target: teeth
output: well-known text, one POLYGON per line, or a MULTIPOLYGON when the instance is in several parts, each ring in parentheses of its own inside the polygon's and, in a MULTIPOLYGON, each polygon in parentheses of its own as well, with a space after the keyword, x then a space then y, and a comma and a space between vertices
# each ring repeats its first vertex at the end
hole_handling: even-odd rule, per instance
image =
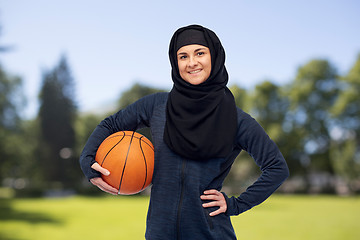
POLYGON ((190 74, 192 74, 200 72, 202 70, 194 70, 196 71, 191 71, 190 74))

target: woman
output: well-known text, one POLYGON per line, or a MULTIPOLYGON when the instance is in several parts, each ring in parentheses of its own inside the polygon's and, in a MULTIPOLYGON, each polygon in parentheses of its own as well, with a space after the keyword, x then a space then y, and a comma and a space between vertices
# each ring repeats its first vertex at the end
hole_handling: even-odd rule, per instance
POLYGON ((285 160, 277 147, 255 120, 236 106, 233 96, 227 87, 228 75, 225 66, 225 53, 220 41, 213 31, 198 25, 191 25, 177 30, 170 41, 169 56, 172 68, 172 78, 174 85, 170 93, 159 93, 147 96, 102 121, 95 130, 87 142, 80 159, 82 169, 87 178, 102 190, 115 195, 118 190, 105 183, 101 178, 101 174, 108 175, 109 171, 99 166, 94 159, 98 146, 110 134, 123 130, 134 130, 144 127, 150 127, 155 151, 155 163, 150 200, 147 218, 146 239, 237 239, 229 217, 239 214, 262 202, 272 194, 288 176, 289 172, 285 160), (239 196, 230 198, 220 192, 223 182, 240 150, 245 150, 251 155, 262 170, 261 176, 239 196))

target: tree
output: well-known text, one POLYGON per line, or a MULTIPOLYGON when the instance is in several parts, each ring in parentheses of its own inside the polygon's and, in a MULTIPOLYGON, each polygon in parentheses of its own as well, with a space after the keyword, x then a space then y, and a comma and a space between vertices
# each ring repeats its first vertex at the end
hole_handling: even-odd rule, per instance
MULTIPOLYGON (((235 194, 241 191, 245 191, 246 187, 251 184, 251 182, 255 181, 259 173, 259 169, 256 165, 253 160, 247 152, 242 151, 236 159, 229 173, 224 182, 224 187, 228 189, 226 190, 235 194)), ((249 94, 247 90, 236 85, 233 85, 229 88, 234 96, 235 102, 237 107, 238 107, 244 111, 250 113, 252 108, 252 95, 249 94)))
POLYGON ((75 132, 74 127, 77 111, 74 99, 74 82, 68 64, 64 55, 60 60, 58 65, 51 71, 44 73, 42 82, 42 86, 40 96, 40 106, 39 115, 41 138, 41 148, 40 150, 42 158, 43 173, 47 180, 51 182, 58 182, 65 186, 71 186, 73 180, 81 173, 76 173, 78 168, 77 160, 72 154, 75 148, 75 132))
POLYGON ((118 105, 120 109, 122 109, 139 99, 147 95, 148 95, 159 92, 163 92, 164 90, 153 88, 139 84, 140 83, 135 83, 130 89, 122 93, 122 94, 118 101, 118 105))
POLYGON ((19 113, 20 109, 24 104, 24 97, 22 93, 22 80, 18 77, 9 76, 3 69, 0 65, 0 127, 4 129, 8 129, 8 130, 17 128, 20 122, 20 118, 19 113))
POLYGON ((281 94, 280 90, 281 90, 278 86, 274 84, 269 81, 265 81, 256 86, 254 93, 252 96, 252 101, 251 112, 256 119, 260 124, 272 138, 276 141, 280 139, 282 131, 282 124, 284 121, 288 107, 289 107, 289 102, 287 98, 281 94))
POLYGON ((82 150, 91 134, 99 123, 103 119, 102 116, 98 116, 93 114, 84 114, 77 117, 76 123, 75 125, 76 133, 77 145, 76 143, 77 148, 76 152, 79 157, 82 151, 82 150))
POLYGON ((271 138, 277 144, 288 163, 290 170, 292 174, 302 174, 301 164, 296 159, 300 152, 301 146, 298 141, 299 133, 294 129, 289 129, 288 124, 288 113, 290 106, 290 101, 286 93, 286 87, 281 87, 269 81, 264 81, 256 86, 251 98, 251 113, 271 138))
MULTIPOLYGON (((20 113, 26 103, 22 87, 22 80, 20 77, 8 74, 0 63, 0 182, 6 186, 21 189, 26 187, 28 180, 32 175, 34 171, 29 172, 29 169, 33 169, 33 148, 36 144, 27 128, 28 122, 23 120, 20 113)), ((10 51, 11 47, 2 45, 0 48, 0 53, 10 51)))
POLYGON ((0 65, 0 170, 0 181, 6 177, 14 177, 19 175, 20 161, 26 147, 24 146, 20 149, 14 146, 21 146, 21 136, 22 132, 21 125, 21 119, 19 113, 25 101, 22 91, 22 80, 18 77, 8 75, 0 65))
POLYGON ((247 90, 244 89, 237 86, 237 85, 233 85, 229 88, 233 95, 235 100, 236 106, 240 108, 246 112, 248 112, 250 108, 250 104, 249 95, 247 94, 247 90))
POLYGON ((355 63, 348 73, 341 78, 341 91, 337 100, 331 109, 331 112, 336 119, 336 124, 337 128, 333 131, 333 135, 332 152, 331 157, 336 173, 341 176, 350 181, 359 178, 360 174, 360 94, 359 96, 360 88, 360 54, 359 54, 355 63))
POLYGON ((336 70, 327 60, 313 60, 298 69, 296 77, 289 88, 288 94, 291 104, 289 113, 287 117, 287 125, 288 131, 296 133, 297 139, 301 145, 301 154, 297 156, 299 161, 306 171, 322 171, 332 173, 334 172, 330 159, 330 148, 331 138, 330 134, 333 124, 333 120, 329 112, 330 108, 335 102, 337 98, 339 90, 338 78, 336 70))

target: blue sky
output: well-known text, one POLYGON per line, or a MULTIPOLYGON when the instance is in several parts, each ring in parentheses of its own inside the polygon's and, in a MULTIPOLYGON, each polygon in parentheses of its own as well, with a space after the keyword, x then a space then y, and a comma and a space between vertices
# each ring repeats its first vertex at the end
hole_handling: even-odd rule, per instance
POLYGON ((32 0, 0 0, 0 23, 2 27, 0 44, 14 46, 13 51, 0 54, 0 62, 10 74, 22 76, 24 88, 28 103, 23 116, 34 117, 37 113, 42 72, 52 68, 57 64, 62 54, 66 54, 76 85, 76 100, 80 110, 85 111, 109 104, 120 96, 121 92, 126 90, 136 82, 159 88, 170 89, 172 85, 167 51, 170 38, 177 28, 194 23, 203 25, 215 31, 223 43, 227 55, 226 64, 230 77, 229 85, 235 84, 250 89, 267 78, 278 84, 287 84, 295 75, 298 67, 315 58, 327 59, 338 68, 339 73, 345 73, 351 67, 360 51, 360 1, 352 0, 313 0, 293 1, 289 0, 227 1, 202 0, 194 1, 157 1, 73 0, 32 0))

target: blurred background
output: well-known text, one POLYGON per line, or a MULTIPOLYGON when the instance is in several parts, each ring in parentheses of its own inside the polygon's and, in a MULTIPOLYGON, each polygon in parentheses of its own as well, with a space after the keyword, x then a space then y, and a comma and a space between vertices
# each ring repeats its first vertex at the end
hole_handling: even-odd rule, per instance
MULTIPOLYGON (((314 195, 329 194, 334 197, 339 196, 356 197, 356 205, 359 212, 360 174, 360 3, 354 0, 314 1, 211 1, 109 1, 82 0, 44 1, 1 0, 0 5, 0 196, 2 203, 0 221, 16 220, 21 214, 15 214, 16 204, 22 199, 79 196, 104 196, 101 192, 89 184, 79 168, 78 159, 86 140, 99 122, 104 118, 147 94, 160 91, 169 91, 172 86, 169 62, 167 52, 170 39, 174 31, 180 27, 191 24, 199 24, 214 30, 221 40, 226 52, 226 66, 230 77, 229 86, 234 95, 238 106, 255 117, 279 147, 289 166, 291 175, 277 193, 314 195)), ((226 181, 223 191, 237 195, 246 189, 260 174, 259 169, 245 151, 239 155, 226 181)), ((0 239, 21 239, 9 237, 9 228, 2 231, 0 226, 0 239)), ((44 215, 34 215, 26 220, 47 220, 44 215)), ((148 190, 141 194, 147 199, 148 190)), ((145 129, 143 133, 150 137, 145 129)))

